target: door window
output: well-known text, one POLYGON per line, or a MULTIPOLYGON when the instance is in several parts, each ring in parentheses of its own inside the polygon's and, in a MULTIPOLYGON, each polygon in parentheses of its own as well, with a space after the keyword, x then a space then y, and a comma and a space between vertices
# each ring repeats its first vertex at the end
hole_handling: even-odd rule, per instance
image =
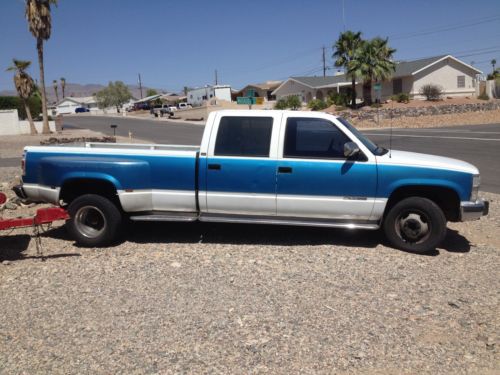
POLYGON ((235 156, 258 157, 269 157, 271 137, 273 121, 273 117, 247 117, 227 116, 221 118, 216 141, 214 153, 217 156, 235 156))
POLYGON ((344 144, 351 140, 331 122, 323 119, 301 118, 288 118, 286 126, 284 153, 284 158, 315 158, 338 159, 345 159, 344 152, 344 144))

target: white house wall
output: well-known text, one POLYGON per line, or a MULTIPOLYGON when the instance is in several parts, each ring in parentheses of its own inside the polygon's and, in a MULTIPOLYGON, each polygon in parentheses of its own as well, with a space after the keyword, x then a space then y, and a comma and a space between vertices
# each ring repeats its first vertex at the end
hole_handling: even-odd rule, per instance
POLYGON ((418 97, 419 93, 421 87, 427 84, 431 84, 438 85, 442 87, 446 96, 471 96, 475 94, 475 71, 449 58, 430 67, 415 75, 414 76, 414 82, 411 94, 418 97), (465 76, 465 88, 458 88, 457 79, 456 78, 461 75, 465 76))
POLYGON ((277 100, 289 96, 293 95, 297 95, 304 103, 309 93, 312 98, 314 98, 317 90, 311 88, 296 81, 293 80, 289 80, 283 84, 276 92, 276 96, 277 100))

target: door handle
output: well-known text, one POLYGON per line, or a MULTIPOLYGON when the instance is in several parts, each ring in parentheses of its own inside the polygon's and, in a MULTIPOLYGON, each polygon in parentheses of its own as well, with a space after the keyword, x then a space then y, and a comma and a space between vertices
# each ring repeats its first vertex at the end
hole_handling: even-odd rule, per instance
POLYGON ((219 164, 208 164, 208 169, 211 170, 219 170, 221 169, 221 165, 219 164))
POLYGON ((278 173, 292 173, 292 168, 290 167, 278 167, 278 173))

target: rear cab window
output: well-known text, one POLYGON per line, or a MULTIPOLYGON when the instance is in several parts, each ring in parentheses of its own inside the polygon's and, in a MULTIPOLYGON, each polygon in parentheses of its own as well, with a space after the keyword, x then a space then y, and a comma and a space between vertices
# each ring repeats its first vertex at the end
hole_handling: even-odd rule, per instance
POLYGON ((214 150, 214 156, 258 157, 269 157, 271 146, 271 139, 273 127, 273 117, 230 116, 225 116, 220 119, 214 150))

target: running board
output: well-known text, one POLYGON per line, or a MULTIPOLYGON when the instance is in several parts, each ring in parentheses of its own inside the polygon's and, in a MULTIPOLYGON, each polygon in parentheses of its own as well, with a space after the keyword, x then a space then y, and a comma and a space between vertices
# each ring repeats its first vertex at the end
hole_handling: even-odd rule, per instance
POLYGON ((192 222, 198 220, 198 213, 170 212, 166 212, 164 213, 159 213, 147 214, 131 216, 130 219, 134 221, 157 221, 178 222, 192 222))
POLYGON ((332 219, 327 219, 313 218, 309 219, 305 218, 283 217, 248 216, 238 215, 227 215, 205 214, 201 214, 198 220, 205 222, 238 223, 273 225, 309 226, 314 227, 329 227, 336 228, 357 229, 378 230, 380 227, 377 221, 361 220, 332 219))
POLYGON ((376 230, 380 227, 378 221, 342 219, 301 218, 289 217, 278 217, 235 215, 211 214, 203 214, 199 215, 192 212, 187 213, 183 212, 155 212, 131 216, 130 219, 134 221, 153 221, 176 222, 193 222, 198 220, 204 222, 237 223, 271 225, 281 225, 300 226, 321 227, 342 228, 349 229, 359 229, 376 230))

